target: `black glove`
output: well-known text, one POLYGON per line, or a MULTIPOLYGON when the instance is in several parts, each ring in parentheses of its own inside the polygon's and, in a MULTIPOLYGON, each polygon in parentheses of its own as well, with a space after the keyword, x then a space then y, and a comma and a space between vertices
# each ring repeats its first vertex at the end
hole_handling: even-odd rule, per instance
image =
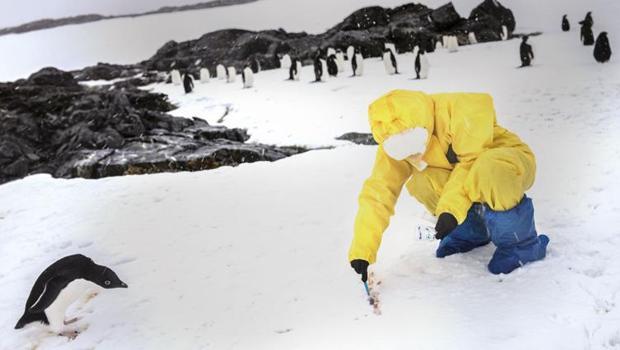
POLYGON ((363 260, 359 259, 355 259, 350 262, 352 267, 356 272, 357 273, 362 275, 361 278, 362 281, 365 282, 367 281, 368 273, 368 268, 369 264, 368 261, 363 260))
POLYGON ((436 233, 435 238, 442 239, 455 229, 458 225, 456 218, 452 214, 445 212, 440 214, 437 223, 435 227, 436 233))

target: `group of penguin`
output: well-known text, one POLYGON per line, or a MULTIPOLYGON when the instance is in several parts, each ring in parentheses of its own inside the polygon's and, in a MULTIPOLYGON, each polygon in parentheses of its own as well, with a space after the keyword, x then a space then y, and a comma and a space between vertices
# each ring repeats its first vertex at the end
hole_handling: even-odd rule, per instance
MULTIPOLYGON (((609 61, 612 52, 610 47, 609 40, 607 36, 607 32, 604 31, 599 34, 595 42, 592 28, 594 23, 591 12, 587 12, 585 19, 579 22, 581 26, 580 33, 580 40, 584 46, 590 46, 594 45, 593 56, 597 62, 602 63, 609 61)), ((570 31, 570 24, 567 18, 567 15, 563 15, 561 27, 564 32, 570 31)))
MULTIPOLYGON (((184 72, 182 78, 179 70, 173 69, 170 74, 171 82, 175 85, 183 85, 185 93, 191 93, 194 88, 194 79, 189 72, 184 72)), ((253 60, 250 64, 245 66, 241 73, 243 88, 252 88, 254 84, 254 73, 260 72, 260 62, 257 60, 253 60)), ((226 80, 227 83, 234 83, 236 80, 237 72, 234 66, 225 67, 224 65, 220 64, 216 66, 216 76, 218 80, 226 80)), ((206 68, 200 68, 200 80, 202 83, 206 83, 210 81, 211 77, 209 70, 206 68)))
MULTIPOLYGON (((353 46, 349 46, 346 51, 346 60, 345 53, 341 49, 327 48, 325 55, 320 49, 316 53, 313 60, 313 65, 315 78, 314 82, 319 82, 326 81, 328 76, 337 77, 339 73, 344 73, 346 65, 345 60, 350 61, 352 76, 362 76, 364 73, 364 57, 359 49, 353 46)), ((396 49, 394 43, 384 43, 383 60, 385 70, 388 75, 399 74, 398 67, 398 63, 395 55, 396 49)), ((301 76, 301 71, 302 65, 301 60, 295 57, 291 58, 289 54, 284 54, 280 60, 280 67, 289 69, 289 75, 288 80, 295 81, 299 81, 301 76)), ((429 65, 425 51, 416 45, 414 49, 416 79, 425 79, 428 77, 429 65)))

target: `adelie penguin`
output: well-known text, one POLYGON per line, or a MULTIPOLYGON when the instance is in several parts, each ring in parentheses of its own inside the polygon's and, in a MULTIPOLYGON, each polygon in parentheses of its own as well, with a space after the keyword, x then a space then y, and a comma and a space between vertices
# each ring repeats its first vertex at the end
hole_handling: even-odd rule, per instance
POLYGON ((398 70, 397 65, 396 58, 394 54, 391 49, 387 48, 384 51, 383 58, 383 62, 385 67, 386 73, 390 75, 394 74, 398 74, 398 70))
POLYGON ((414 49, 414 53, 416 57, 415 61, 414 66, 416 73, 416 79, 426 79, 428 76, 429 65, 428 60, 426 56, 424 48, 420 48, 420 49, 416 46, 414 49))
POLYGON ((590 46, 594 44, 594 36, 592 31, 593 21, 591 14, 591 12, 588 12, 584 20, 580 21, 579 24, 581 24, 580 37, 581 40, 584 46, 590 46))
POLYGON ((322 81, 324 72, 323 69, 323 65, 320 52, 317 52, 314 59, 314 64, 315 82, 319 82, 322 81))
POLYGON ((194 84, 193 79, 189 73, 187 72, 185 72, 183 78, 183 84, 185 93, 191 93, 194 87, 194 84))
POLYGON ((606 63, 610 58, 612 53, 607 35, 607 32, 601 32, 597 38, 593 54, 596 61, 600 63, 606 63))
POLYGON ((562 23, 561 25, 562 31, 566 32, 570 31, 570 24, 567 18, 567 15, 563 15, 562 19, 562 23))
POLYGON ((530 66, 531 62, 534 58, 532 47, 527 42, 528 38, 527 34, 522 37, 522 41, 520 45, 520 51, 521 67, 523 67, 530 66))
POLYGON ((35 322, 39 322, 49 326, 52 331, 59 334, 75 336, 76 331, 65 331, 65 325, 76 321, 65 322, 65 313, 69 306, 82 297, 93 287, 98 286, 105 289, 128 288, 127 284, 120 280, 116 273, 108 267, 95 264, 92 259, 80 254, 63 257, 45 269, 36 280, 27 299, 24 313, 15 325, 15 329, 22 329, 25 325, 35 322))
POLYGON ((292 62, 291 60, 291 65, 288 70, 288 80, 298 81, 299 79, 299 75, 301 72, 301 63, 297 58, 293 58, 292 62))
POLYGON ((254 74, 252 69, 247 65, 246 65, 242 71, 242 78, 243 88, 251 88, 253 87, 254 79, 254 74))
POLYGON ((327 61, 327 66, 328 74, 333 77, 337 77, 339 70, 337 59, 335 54, 328 56, 327 61))
POLYGON ((353 76, 359 76, 363 75, 363 67, 364 69, 363 62, 364 64, 363 56, 360 51, 358 48, 354 49, 354 53, 352 56, 351 62, 352 68, 353 76))

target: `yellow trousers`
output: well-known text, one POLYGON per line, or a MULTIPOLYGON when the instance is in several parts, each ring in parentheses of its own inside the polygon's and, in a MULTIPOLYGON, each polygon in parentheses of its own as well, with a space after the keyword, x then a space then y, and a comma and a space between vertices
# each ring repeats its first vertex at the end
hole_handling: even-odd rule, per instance
MULTIPOLYGON (((472 202, 485 203, 494 210, 508 210, 517 205, 523 196, 525 191, 531 187, 534 181, 536 167, 534 158, 526 154, 523 149, 508 147, 485 150, 474 162, 463 186, 468 196, 472 202)), ((406 185, 408 192, 427 208, 431 213, 435 213, 438 201, 445 185, 450 177, 450 170, 428 166, 424 171, 413 170, 412 176, 406 185)))

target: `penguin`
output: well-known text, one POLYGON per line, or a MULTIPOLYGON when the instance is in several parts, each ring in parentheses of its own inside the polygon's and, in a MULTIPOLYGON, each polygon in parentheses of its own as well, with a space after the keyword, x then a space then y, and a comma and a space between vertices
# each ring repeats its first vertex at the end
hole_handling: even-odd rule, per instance
POLYGON ((348 46, 346 53, 347 55, 347 60, 352 61, 357 51, 353 46, 348 46))
POLYGON ((528 37, 529 36, 525 35, 522 38, 522 42, 520 45, 520 51, 521 67, 531 66, 530 65, 531 61, 532 59, 533 61, 534 57, 533 51, 531 45, 527 44, 528 37))
POLYGON ((183 78, 183 84, 185 93, 191 93, 194 87, 193 79, 189 73, 187 72, 185 72, 183 78))
POLYGON ((328 47, 327 50, 327 57, 332 56, 330 55, 334 55, 336 54, 336 50, 333 48, 332 47, 328 47))
POLYGON ((227 72, 225 68, 222 64, 218 64, 216 68, 217 79, 219 80, 223 80, 226 79, 227 75, 227 72))
POLYGON ((448 49, 449 46, 450 36, 448 36, 444 35, 443 37, 442 35, 442 42, 443 48, 448 49))
POLYGON ((293 58, 291 64, 291 65, 289 68, 289 80, 298 80, 297 77, 298 77, 297 62, 298 62, 297 58, 293 58))
POLYGON ((181 85, 182 81, 180 73, 177 69, 175 69, 171 71, 171 80, 174 85, 181 85))
POLYGON ((208 69, 206 68, 201 68, 200 71, 200 79, 201 83, 208 83, 210 79, 210 74, 208 69))
POLYGON ((302 70, 302 64, 300 60, 296 60, 296 64, 295 62, 296 68, 296 74, 294 78, 297 81, 301 80, 300 79, 301 74, 302 70))
POLYGON ((592 30, 592 26, 589 22, 585 21, 581 21, 580 24, 581 24, 580 37, 581 40, 584 46, 590 46, 594 44, 594 36, 592 30))
POLYGON ((261 65, 257 58, 253 58, 250 63, 250 67, 251 69, 254 74, 259 73, 261 70, 261 65))
POLYGON ((383 56, 383 60, 386 72, 388 75, 397 74, 398 74, 396 59, 391 49, 385 48, 383 56))
POLYGON ((477 39, 475 33, 473 32, 469 32, 468 35, 468 39, 470 44, 475 44, 477 43, 477 39))
POLYGON ((344 54, 341 49, 337 49, 336 52, 336 62, 338 66, 338 69, 339 73, 343 73, 345 70, 345 63, 344 54))
POLYGON ((501 40, 507 40, 509 35, 508 34, 508 30, 506 26, 504 25, 502 25, 501 40))
POLYGON ((127 284, 120 280, 116 273, 108 267, 95 264, 92 259, 80 254, 76 254, 59 259, 44 270, 36 280, 27 299, 24 313, 15 325, 15 329, 20 329, 31 322, 40 322, 50 327, 53 332, 62 333, 65 325, 65 313, 69 306, 86 294, 91 287, 98 286, 105 289, 128 288, 127 284))
POLYGON ((285 54, 280 61, 280 64, 281 68, 287 69, 291 67, 291 59, 290 55, 286 54, 285 54))
POLYGON ((566 32, 570 31, 570 24, 567 18, 567 17, 566 13, 562 18, 562 23, 561 25, 562 31, 566 32))
POLYGON ((448 36, 447 40, 448 46, 448 52, 452 53, 458 51, 458 41, 456 36, 448 36))
POLYGON ((417 50, 416 54, 415 65, 414 63, 416 74, 416 79, 426 79, 428 76, 429 65, 428 60, 426 56, 424 48, 420 48, 422 49, 417 50))
POLYGON ((600 63, 606 63, 610 58, 612 53, 607 35, 607 32, 601 32, 598 36, 596 40, 596 44, 595 45, 593 54, 596 61, 600 63))
POLYGON ((229 67, 228 67, 226 71, 227 73, 227 83, 231 83, 235 82, 236 78, 236 71, 235 67, 231 66, 229 67))
POLYGON ((320 50, 315 56, 314 60, 314 64, 315 82, 319 82, 322 81, 324 72, 323 71, 323 65, 320 50))
POLYGON ((327 57, 327 69, 328 73, 330 76, 337 77, 339 70, 337 59, 335 54, 333 54, 327 57))
POLYGON ((251 88, 253 87, 254 79, 254 75, 253 71, 250 67, 246 65, 242 71, 242 76, 243 88, 251 88))
POLYGON ((352 60, 352 64, 353 76, 359 76, 363 75, 364 65, 364 59, 359 49, 356 48, 352 60))

